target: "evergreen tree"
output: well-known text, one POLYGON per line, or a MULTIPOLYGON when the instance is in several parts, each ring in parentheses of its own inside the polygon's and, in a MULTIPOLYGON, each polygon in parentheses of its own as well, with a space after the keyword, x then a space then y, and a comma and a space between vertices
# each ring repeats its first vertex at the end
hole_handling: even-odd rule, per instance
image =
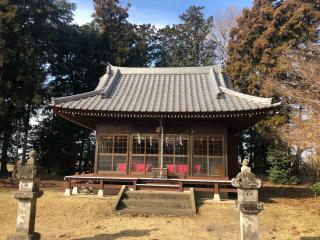
MULTIPOLYGON (((291 67, 287 60, 288 54, 292 54, 309 41, 315 42, 318 37, 320 14, 319 15, 320 6, 317 1, 305 0, 300 1, 296 0, 282 0, 278 1, 270 0, 255 0, 252 8, 243 10, 242 15, 238 18, 236 27, 232 29, 228 49, 229 58, 227 62, 226 70, 235 85, 240 91, 254 95, 278 97, 274 91, 270 91, 267 82, 273 79, 282 82, 290 82, 295 76, 292 75, 291 67)), ((250 133, 249 140, 259 139, 262 144, 255 145, 255 147, 246 149, 253 158, 256 166, 266 166, 265 161, 267 154, 266 150, 270 144, 275 144, 274 140, 276 136, 272 130, 288 122, 288 109, 285 104, 286 100, 282 98, 283 107, 278 110, 278 114, 268 118, 258 124, 250 133)))
POLYGON ((105 55, 105 60, 115 65, 122 66, 145 66, 152 61, 150 53, 151 51, 151 46, 152 36, 154 33, 154 28, 149 24, 138 26, 127 21, 129 4, 127 7, 121 7, 118 0, 94 0, 95 13, 93 14, 94 20, 101 34, 101 39, 104 47, 100 49, 105 55))
POLYGON ((268 153, 267 154, 267 160, 270 165, 270 169, 268 172, 268 178, 271 182, 279 184, 296 184, 298 183, 298 179, 295 175, 294 168, 295 170, 294 162, 287 149, 275 148, 276 147, 269 149, 268 153))
POLYGON ((5 127, 2 130, 2 141, 1 170, 3 174, 6 170, 6 166, 8 147, 11 136, 14 130, 13 122, 17 122, 16 120, 21 119, 24 137, 23 140, 23 160, 25 160, 30 118, 32 113, 42 102, 42 85, 46 78, 46 69, 47 57, 51 46, 50 42, 57 26, 72 21, 72 10, 74 6, 68 2, 63 0, 9 0, 5 1, 0 1, 0 46, 1 50, 0 79, 0 97, 0 117, 1 125, 5 127))
MULTIPOLYGON (((117 65, 136 66, 147 66, 151 60, 151 48, 154 29, 151 25, 133 25, 127 21, 127 9, 120 7, 117 1, 96 1, 95 4, 96 11, 94 15, 95 19, 89 24, 83 26, 71 25, 60 26, 57 30, 55 41, 53 47, 48 69, 50 80, 45 87, 45 97, 48 102, 51 97, 66 96, 85 92, 93 90, 97 85, 100 77, 104 74, 107 61, 117 65)), ((37 147, 41 153, 40 163, 50 172, 61 174, 70 174, 76 171, 81 172, 92 171, 93 167, 95 139, 94 141, 93 131, 79 126, 51 113, 50 109, 45 108, 42 115, 47 116, 34 131, 33 142, 37 147)))
POLYGON ((251 94, 258 95, 267 95, 272 96, 272 93, 263 91, 266 80, 270 78, 276 79, 282 81, 290 81, 291 76, 288 72, 289 68, 288 63, 285 59, 287 54, 299 48, 303 44, 309 41, 316 41, 318 37, 320 18, 320 6, 317 1, 309 0, 282 0, 278 1, 270 0, 255 0, 252 8, 243 10, 242 16, 237 19, 237 26, 231 32, 231 41, 229 41, 229 58, 226 69, 230 77, 241 91, 251 94))
POLYGON ((155 64, 158 66, 194 66, 209 65, 214 63, 216 58, 215 53, 216 44, 215 40, 209 38, 209 33, 213 23, 212 17, 205 19, 203 12, 202 13, 203 7, 191 6, 186 12, 179 16, 181 23, 177 25, 173 25, 172 27, 168 26, 158 31, 157 46, 155 53, 155 64))
MULTIPOLYGON (((91 23, 80 27, 76 25, 67 25, 58 29, 54 45, 52 57, 49 60, 49 66, 48 71, 51 79, 45 87, 45 97, 49 102, 52 97, 66 96, 85 92, 93 90, 98 83, 99 79, 105 70, 105 65, 104 56, 101 51, 102 44, 99 32, 94 23, 91 23)), ((64 119, 54 114, 46 106, 42 114, 46 117, 33 132, 33 144, 38 148, 41 155, 40 164, 50 172, 62 175, 92 170, 93 164, 95 142, 92 136, 92 131, 79 126, 64 119)))

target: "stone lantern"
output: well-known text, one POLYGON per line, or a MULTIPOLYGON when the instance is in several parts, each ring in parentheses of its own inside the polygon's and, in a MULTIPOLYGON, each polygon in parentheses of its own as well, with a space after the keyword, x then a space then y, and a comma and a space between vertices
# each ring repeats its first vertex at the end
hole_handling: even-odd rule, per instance
POLYGON ((19 185, 19 190, 14 193, 14 197, 18 200, 18 208, 16 226, 16 233, 8 236, 7 240, 33 240, 40 239, 40 234, 34 231, 35 225, 36 210, 36 206, 37 198, 42 197, 42 192, 39 188, 38 168, 36 165, 36 161, 37 153, 33 150, 29 153, 29 157, 26 165, 18 167, 17 171, 15 172, 15 176, 20 180, 19 185))
POLYGON ((263 204, 258 201, 258 190, 262 185, 262 181, 253 174, 248 166, 248 160, 245 159, 242 164, 241 171, 236 177, 231 180, 232 185, 237 188, 238 199, 235 204, 240 211, 240 220, 241 240, 255 240, 259 239, 258 230, 258 219, 257 215, 261 212, 263 208, 263 204))

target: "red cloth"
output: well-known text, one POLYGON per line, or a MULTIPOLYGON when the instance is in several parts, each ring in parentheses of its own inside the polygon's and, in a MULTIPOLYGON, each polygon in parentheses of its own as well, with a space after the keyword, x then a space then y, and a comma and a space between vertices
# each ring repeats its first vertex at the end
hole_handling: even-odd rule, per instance
POLYGON ((152 164, 146 164, 146 172, 149 172, 152 167, 152 164))
POLYGON ((126 163, 118 163, 117 167, 118 169, 118 171, 126 171, 126 163))
POLYGON ((142 163, 135 163, 134 166, 134 171, 137 172, 144 172, 145 169, 147 172, 151 169, 149 168, 152 168, 152 164, 146 164, 146 165, 142 163))
POLYGON ((172 164, 167 164, 167 169, 168 173, 174 173, 175 171, 175 166, 172 164))
POLYGON ((194 172, 196 173, 200 173, 201 169, 201 165, 197 164, 195 165, 194 166, 194 172))
POLYGON ((137 172, 144 172, 145 165, 142 163, 137 163, 135 164, 134 165, 134 171, 137 172))
POLYGON ((179 173, 188 173, 188 165, 186 164, 176 164, 176 172, 179 173))

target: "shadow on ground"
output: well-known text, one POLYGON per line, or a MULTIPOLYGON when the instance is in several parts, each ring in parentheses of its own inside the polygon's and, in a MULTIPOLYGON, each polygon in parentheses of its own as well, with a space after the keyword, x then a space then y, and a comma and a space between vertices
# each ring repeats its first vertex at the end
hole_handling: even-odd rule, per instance
POLYGON ((276 202, 277 197, 278 198, 297 199, 305 199, 314 197, 314 195, 312 191, 306 186, 284 186, 280 185, 282 186, 263 186, 259 192, 259 198, 264 202, 276 202))
POLYGON ((114 240, 119 239, 125 237, 142 238, 140 237, 146 236, 150 236, 151 231, 155 231, 159 229, 151 229, 149 230, 123 230, 117 233, 111 234, 98 234, 92 237, 88 237, 75 239, 73 240, 114 240))
POLYGON ((320 236, 316 237, 301 237, 300 240, 320 240, 320 236))

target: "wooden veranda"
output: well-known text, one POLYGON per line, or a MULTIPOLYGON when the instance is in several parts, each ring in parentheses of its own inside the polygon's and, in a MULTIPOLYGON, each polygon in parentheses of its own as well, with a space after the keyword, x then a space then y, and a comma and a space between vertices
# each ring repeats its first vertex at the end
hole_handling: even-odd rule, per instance
POLYGON ((100 190, 104 190, 110 188, 115 188, 120 189, 123 184, 130 188, 134 191, 139 190, 156 190, 177 191, 181 192, 190 190, 191 187, 196 191, 211 192, 215 194, 226 193, 236 193, 237 189, 232 186, 230 180, 226 178, 204 179, 191 178, 186 179, 172 178, 156 178, 134 177, 111 177, 107 175, 93 173, 93 174, 74 175, 65 177, 66 185, 66 189, 71 189, 74 187, 90 187, 94 189, 100 190))

